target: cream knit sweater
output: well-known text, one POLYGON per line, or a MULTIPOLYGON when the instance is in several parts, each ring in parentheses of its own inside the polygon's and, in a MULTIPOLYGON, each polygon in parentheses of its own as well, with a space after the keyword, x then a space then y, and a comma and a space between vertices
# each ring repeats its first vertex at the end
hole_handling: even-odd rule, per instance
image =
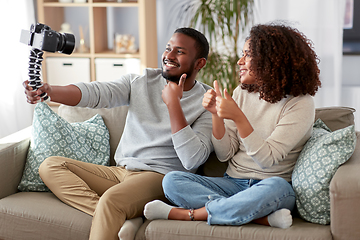
POLYGON ((220 161, 230 161, 226 172, 232 177, 250 179, 263 179, 274 176, 279 176, 290 182, 292 172, 298 156, 304 145, 311 135, 315 114, 315 110, 313 98, 309 95, 294 97, 290 96, 274 104, 259 99, 259 93, 249 93, 239 87, 234 92, 233 97, 236 102, 248 119, 254 130, 250 135, 243 139, 239 135, 236 127, 233 121, 229 120, 225 120, 226 132, 223 138, 219 140, 212 138, 216 154, 220 161))

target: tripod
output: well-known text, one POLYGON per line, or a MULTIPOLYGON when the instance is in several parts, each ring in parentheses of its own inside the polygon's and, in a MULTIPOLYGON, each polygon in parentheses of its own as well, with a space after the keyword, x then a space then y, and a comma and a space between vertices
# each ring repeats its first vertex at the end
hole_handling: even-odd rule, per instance
MULTIPOLYGON (((29 79, 29 83, 28 85, 33 88, 33 91, 35 91, 39 88, 43 86, 42 82, 41 81, 41 69, 43 58, 43 56, 42 58, 44 52, 38 49, 34 48, 33 47, 30 51, 29 62, 29 73, 28 71, 29 79)), ((50 97, 48 96, 46 92, 45 92, 40 95, 40 97, 45 101, 50 101, 50 97)))

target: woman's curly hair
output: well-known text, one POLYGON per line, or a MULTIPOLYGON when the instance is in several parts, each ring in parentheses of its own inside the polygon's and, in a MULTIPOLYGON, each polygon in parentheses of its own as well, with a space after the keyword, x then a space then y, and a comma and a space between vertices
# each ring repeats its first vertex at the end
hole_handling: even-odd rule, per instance
POLYGON ((321 85, 319 78, 320 71, 318 67, 319 59, 312 47, 312 43, 304 34, 293 28, 282 24, 271 23, 264 25, 260 24, 252 27, 249 37, 249 46, 251 61, 250 71, 254 75, 256 84, 242 84, 241 88, 246 89, 250 92, 260 92, 260 98, 271 103, 275 103, 289 95, 296 96, 309 94, 313 97, 321 85))

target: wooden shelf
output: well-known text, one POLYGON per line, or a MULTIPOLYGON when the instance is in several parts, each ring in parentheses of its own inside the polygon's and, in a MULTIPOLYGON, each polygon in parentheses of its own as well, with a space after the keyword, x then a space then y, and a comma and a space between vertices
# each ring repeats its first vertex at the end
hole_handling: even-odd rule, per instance
MULTIPOLYGON (((127 2, 112 2, 105 0, 89 0, 85 3, 62 3, 57 0, 37 0, 38 16, 38 22, 43 23, 50 26, 53 30, 58 31, 61 29, 61 24, 66 21, 65 10, 69 8, 72 11, 85 13, 88 19, 84 19, 88 24, 87 28, 89 37, 87 44, 89 48, 88 52, 84 53, 75 52, 70 55, 55 53, 45 53, 43 58, 50 57, 78 57, 90 58, 90 71, 91 81, 96 81, 95 70, 95 58, 140 58, 141 70, 148 67, 157 68, 157 47, 156 14, 156 0, 142 0, 127 2), (137 8, 138 14, 138 29, 139 35, 138 44, 139 50, 134 53, 124 53, 118 54, 108 48, 107 29, 108 29, 107 20, 107 8, 130 8, 137 8)), ((43 65, 43 81, 46 81, 46 64, 44 60, 43 65)))
POLYGON ((87 3, 69 3, 51 2, 44 2, 43 5, 45 7, 85 7, 83 6, 92 7, 137 7, 140 5, 136 2, 126 2, 122 3, 114 2, 105 2, 87 3))

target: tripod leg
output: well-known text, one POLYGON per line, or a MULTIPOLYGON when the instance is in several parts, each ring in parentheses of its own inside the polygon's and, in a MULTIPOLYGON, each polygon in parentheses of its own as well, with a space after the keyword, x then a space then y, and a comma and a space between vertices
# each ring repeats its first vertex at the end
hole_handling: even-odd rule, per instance
MULTIPOLYGON (((29 69, 28 67, 29 73, 28 72, 29 78, 29 86, 33 88, 34 91, 43 86, 43 85, 41 81, 41 69, 43 58, 43 51, 34 48, 30 50, 29 63, 29 69)), ((44 93, 39 96, 45 101, 50 100, 50 97, 45 93, 44 93)))

